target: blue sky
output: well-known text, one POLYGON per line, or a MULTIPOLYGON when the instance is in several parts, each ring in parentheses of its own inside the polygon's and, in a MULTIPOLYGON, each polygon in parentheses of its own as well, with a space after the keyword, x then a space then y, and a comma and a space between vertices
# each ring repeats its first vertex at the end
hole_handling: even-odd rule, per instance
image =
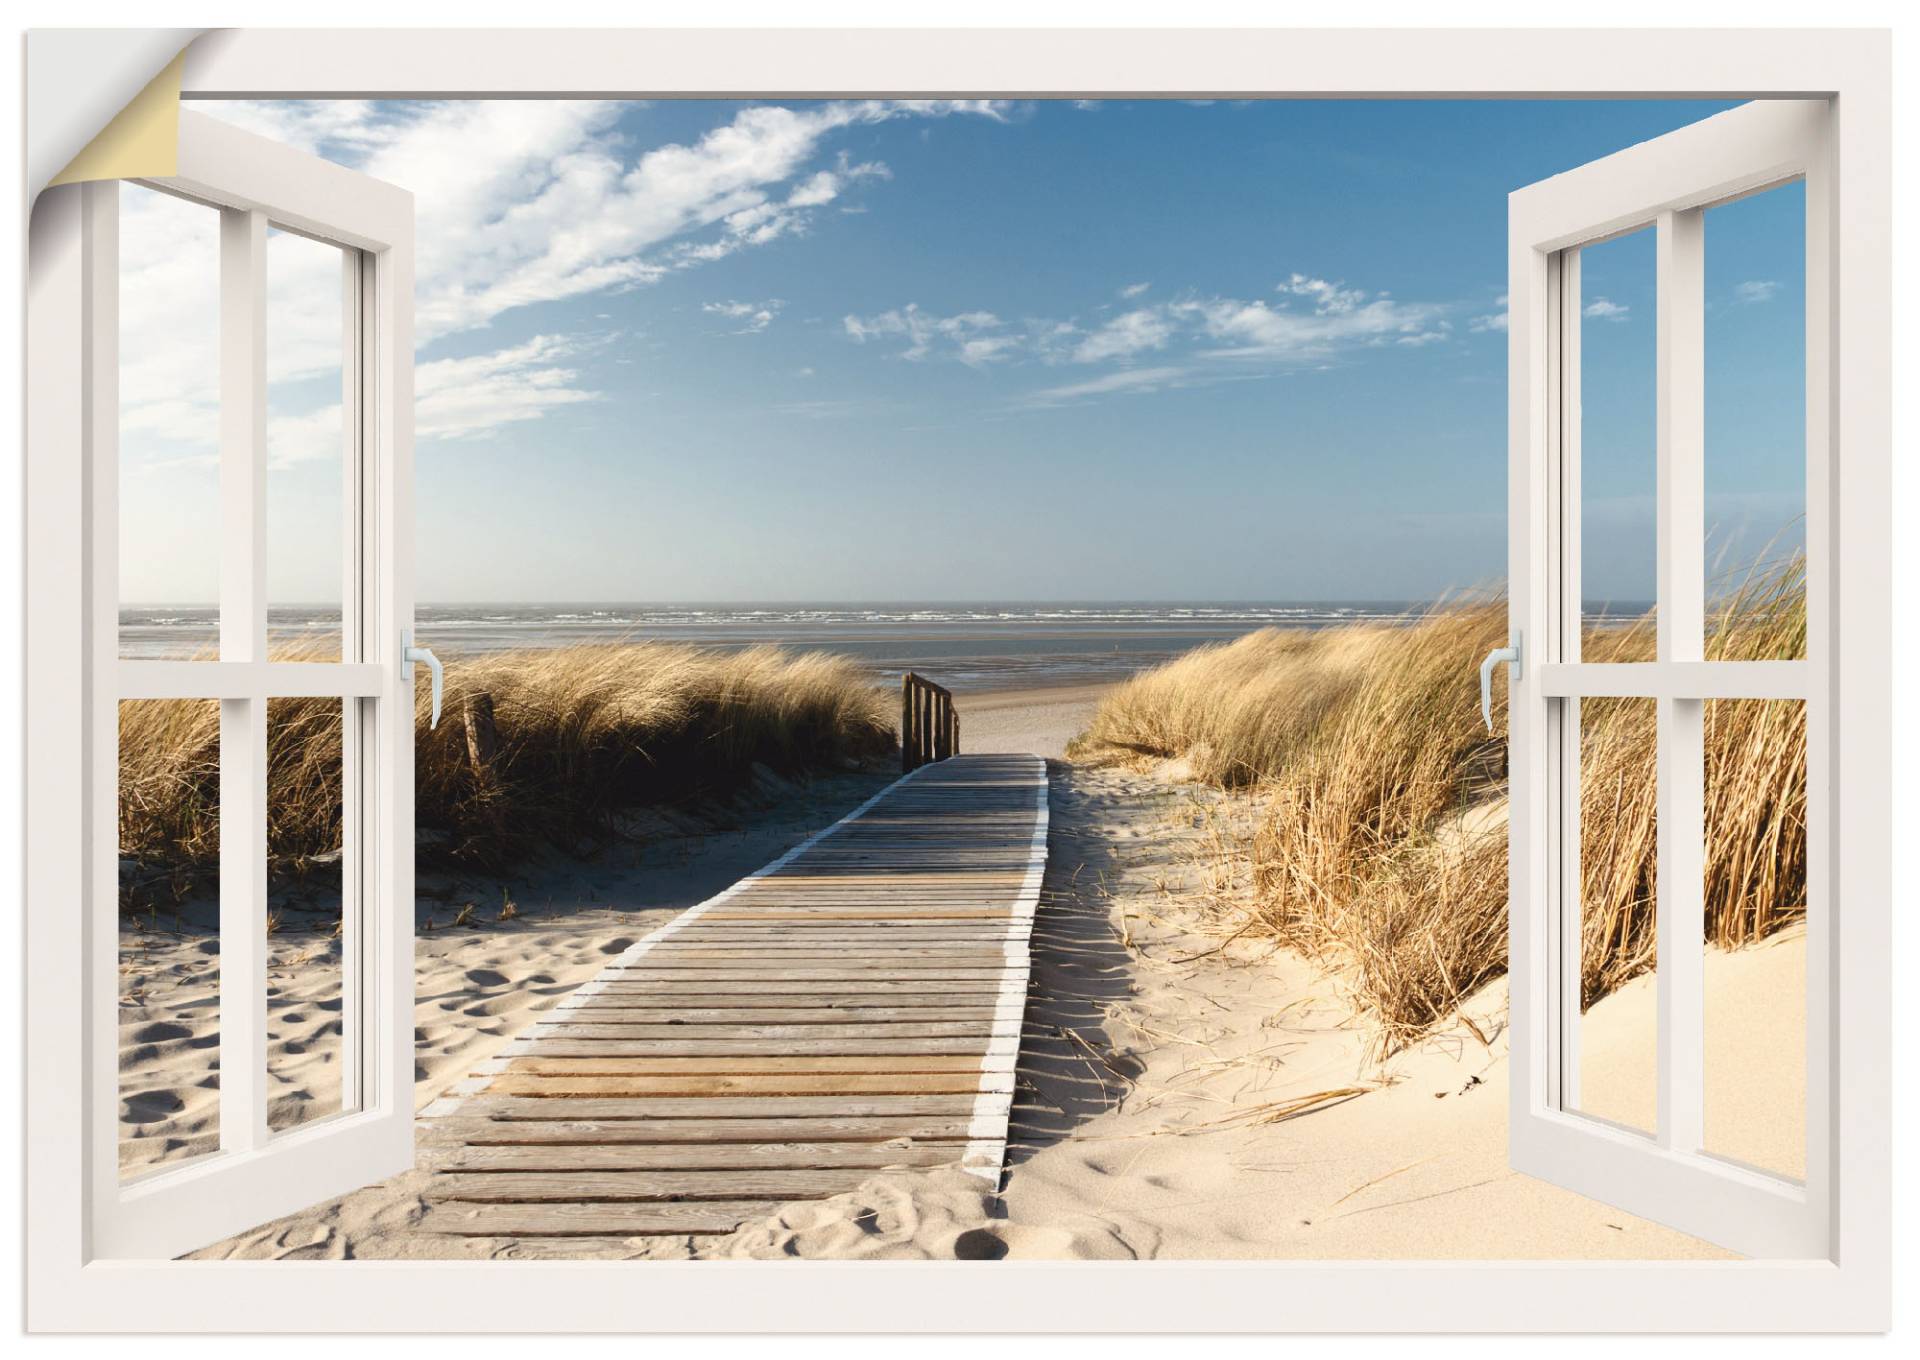
MULTIPOLYGON (((1703 103, 1156 102, 752 105, 689 100, 649 104, 210 104, 209 110, 414 189, 420 210, 419 597, 427 601, 922 599, 1413 599, 1503 579, 1505 560, 1505 197, 1509 190, 1717 111, 1703 103)), ((130 602, 211 600, 209 405, 190 358, 209 331, 210 236, 183 205, 140 205, 123 230, 123 296, 136 295, 123 344, 125 516, 122 597, 130 602)), ((1799 513, 1800 198, 1788 188, 1709 213, 1709 514, 1728 552, 1750 555, 1799 513)), ((275 237, 270 583, 275 603, 337 600, 338 259, 313 242, 275 237)), ((1592 250, 1586 273, 1588 596, 1642 600, 1651 592, 1652 248, 1632 237, 1592 250)))

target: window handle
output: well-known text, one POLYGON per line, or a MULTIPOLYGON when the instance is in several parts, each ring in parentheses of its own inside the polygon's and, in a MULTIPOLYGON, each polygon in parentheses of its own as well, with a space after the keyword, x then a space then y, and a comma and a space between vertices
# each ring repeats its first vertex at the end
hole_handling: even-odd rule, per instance
POLYGON ((424 662, 430 669, 431 676, 430 717, 430 729, 436 727, 441 713, 444 682, 444 666, 430 649, 413 646, 413 633, 409 630, 403 630, 401 637, 401 658, 406 679, 411 680, 411 663, 424 662))
POLYGON ((1489 652, 1480 665, 1479 674, 1483 716, 1490 733, 1493 729, 1491 714, 1491 686, 1493 669, 1499 663, 1511 663, 1514 669, 1509 683, 1520 680, 1522 669, 1522 653, 1518 634, 1512 646, 1497 648, 1489 652))

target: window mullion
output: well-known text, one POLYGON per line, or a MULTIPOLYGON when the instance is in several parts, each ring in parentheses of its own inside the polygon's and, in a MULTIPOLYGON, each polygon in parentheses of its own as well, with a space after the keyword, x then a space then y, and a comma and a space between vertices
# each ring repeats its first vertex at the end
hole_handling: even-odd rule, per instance
MULTIPOLYGON (((1656 380, 1657 544, 1656 640, 1661 663, 1701 661, 1704 653, 1704 213, 1692 210, 1663 212, 1657 220, 1657 376, 1656 380)), ((1658 1046, 1657 1137, 1664 1147, 1690 1155, 1701 1150, 1704 1124, 1704 780, 1703 701, 1694 698, 1664 697, 1659 701, 1657 723, 1656 883, 1658 1046)))
MULTIPOLYGON (((221 701, 220 806, 220 1129, 222 1151, 246 1152, 266 1145, 266 1067, 267 726, 265 697, 255 696, 221 701)), ((266 216, 258 211, 222 210, 220 239, 221 319, 221 491, 222 513, 220 656, 225 662, 264 662, 267 658, 265 554, 266 416, 266 216)))
MULTIPOLYGON (((363 784, 371 763, 363 759, 369 705, 354 697, 343 701, 341 752, 342 767, 341 984, 341 1107, 344 1112, 366 1108, 364 1079, 367 1068, 363 951, 366 944, 366 850, 372 839, 364 835, 370 801, 363 796, 363 784)), ((348 249, 342 253, 342 397, 343 474, 341 654, 343 661, 359 662, 368 654, 365 637, 368 534, 365 519, 366 466, 363 424, 365 417, 367 316, 364 300, 366 257, 360 250, 348 249)))
MULTIPOLYGON (((1559 252, 1555 315, 1549 339, 1556 348, 1554 368, 1558 378, 1556 421, 1560 447, 1557 493, 1552 502, 1559 516, 1557 653, 1541 657, 1576 664, 1582 659, 1583 594, 1581 537, 1582 521, 1581 255, 1577 248, 1559 252)), ((1584 932, 1581 848, 1581 800, 1580 699, 1561 699, 1548 733, 1557 748, 1556 815, 1559 831, 1551 862, 1558 884, 1558 1046, 1559 1108, 1572 1111, 1580 1108, 1581 1032, 1584 932)))
POLYGON ((88 712, 87 815, 89 892, 86 946, 88 1102, 87 1161, 90 1190, 96 1203, 111 1203, 118 1192, 119 930, 119 706, 110 683, 119 649, 119 247, 120 185, 112 181, 81 186, 85 355, 80 369, 85 392, 87 467, 87 638, 91 653, 84 677, 88 712))

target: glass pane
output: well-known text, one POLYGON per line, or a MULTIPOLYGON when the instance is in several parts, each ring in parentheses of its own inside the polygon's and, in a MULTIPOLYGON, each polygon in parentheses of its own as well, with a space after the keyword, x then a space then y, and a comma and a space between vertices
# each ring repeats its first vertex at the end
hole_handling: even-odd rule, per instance
POLYGON ((1729 659, 1791 659, 1805 656, 1805 189, 1796 182, 1705 211, 1705 442, 1707 657, 1729 659))
POLYGON ((1704 1151, 1799 1179, 1805 1170, 1806 1061, 1805 1038, 1807 968, 1804 925, 1807 905, 1806 724, 1805 701, 1725 700, 1705 703, 1705 893, 1707 953, 1704 962, 1705 1067, 1704 1151))
POLYGON ((268 1127, 277 1133, 349 1108, 343 1099, 344 1019, 343 957, 351 933, 343 912, 343 873, 350 858, 345 844, 342 757, 345 704, 339 699, 279 699, 268 701, 268 823, 269 857, 267 1000, 268 1127))
POLYGON ((142 700, 121 702, 118 818, 120 927, 118 986, 119 1050, 119 1164, 123 1179, 219 1149, 219 978, 218 885, 220 712, 216 700, 142 700))
POLYGON ((268 471, 267 476, 267 570, 269 645, 272 653, 297 660, 340 660, 344 554, 343 496, 346 472, 342 395, 344 349, 342 249, 289 232, 271 230, 267 242, 268 471))
POLYGON ((213 209, 131 184, 120 186, 119 339, 119 557, 120 655, 136 657, 210 655, 218 641, 220 522, 219 469, 219 213, 213 209))
POLYGON ((1582 1011, 1578 1018, 1578 1095, 1569 1108, 1649 1133, 1655 1129, 1657 1090, 1657 1011, 1655 995, 1656 700, 1629 698, 1594 698, 1579 700, 1579 835, 1582 1011))
MULTIPOLYGON (((1656 593, 1656 259, 1654 230, 1648 228, 1580 250, 1580 573, 1583 613, 1590 624, 1611 628, 1649 613, 1656 593)), ((1644 659, 1632 656, 1605 654, 1584 657, 1589 660, 1644 659)))

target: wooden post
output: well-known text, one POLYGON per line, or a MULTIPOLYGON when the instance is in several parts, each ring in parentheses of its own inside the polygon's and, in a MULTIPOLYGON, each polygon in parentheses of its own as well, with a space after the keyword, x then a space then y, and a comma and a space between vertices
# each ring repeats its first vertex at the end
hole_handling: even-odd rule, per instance
POLYGON ((482 692, 469 696, 464 709, 463 717, 466 743, 471 769, 477 781, 484 785, 491 781, 498 752, 498 740, 494 703, 490 694, 482 692))
POLYGON ((948 759, 959 752, 959 718, 951 692, 907 670, 902 677, 900 737, 902 772, 910 772, 922 765, 948 759))
POLYGON ((900 737, 902 772, 909 773, 915 768, 914 751, 914 674, 910 671, 903 673, 902 688, 900 737))

